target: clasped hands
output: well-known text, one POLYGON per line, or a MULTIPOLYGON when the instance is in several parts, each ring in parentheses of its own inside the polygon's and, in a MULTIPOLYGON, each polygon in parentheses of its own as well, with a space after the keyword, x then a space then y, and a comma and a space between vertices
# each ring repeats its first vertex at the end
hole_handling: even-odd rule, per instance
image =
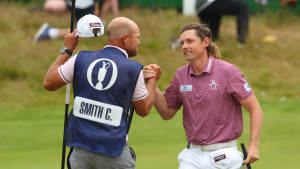
POLYGON ((149 65, 144 67, 143 70, 144 78, 146 82, 150 79, 155 78, 155 79, 157 82, 160 78, 162 72, 160 66, 156 64, 151 64, 149 65))

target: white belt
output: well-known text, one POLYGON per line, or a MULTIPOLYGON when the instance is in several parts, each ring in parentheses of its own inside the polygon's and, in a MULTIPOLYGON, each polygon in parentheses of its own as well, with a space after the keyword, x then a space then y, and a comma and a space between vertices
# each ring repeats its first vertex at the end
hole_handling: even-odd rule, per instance
POLYGON ((190 143, 189 148, 196 148, 201 149, 205 151, 209 151, 216 150, 220 149, 225 148, 236 146, 237 146, 237 142, 236 140, 232 140, 232 141, 225 143, 216 143, 208 145, 197 145, 190 143))

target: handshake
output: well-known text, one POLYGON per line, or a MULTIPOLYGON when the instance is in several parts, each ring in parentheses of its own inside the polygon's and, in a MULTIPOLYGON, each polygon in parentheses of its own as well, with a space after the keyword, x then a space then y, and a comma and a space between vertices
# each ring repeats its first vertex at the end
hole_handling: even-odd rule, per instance
POLYGON ((144 67, 143 70, 144 78, 147 83, 149 79, 151 79, 155 78, 156 81, 158 81, 161 75, 162 71, 159 65, 155 64, 151 64, 149 65, 144 67))

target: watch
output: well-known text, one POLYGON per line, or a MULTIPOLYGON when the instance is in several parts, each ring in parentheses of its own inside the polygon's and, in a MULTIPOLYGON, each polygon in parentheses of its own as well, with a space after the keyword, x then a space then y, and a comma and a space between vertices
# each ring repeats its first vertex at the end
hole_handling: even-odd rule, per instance
POLYGON ((72 56, 72 52, 73 54, 72 50, 65 48, 67 47, 62 47, 60 50, 61 55, 62 53, 66 53, 70 56, 72 56))

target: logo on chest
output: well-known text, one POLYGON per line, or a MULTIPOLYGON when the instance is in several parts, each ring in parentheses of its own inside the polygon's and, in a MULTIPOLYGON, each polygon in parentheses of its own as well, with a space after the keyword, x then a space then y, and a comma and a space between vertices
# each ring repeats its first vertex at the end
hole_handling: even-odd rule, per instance
POLYGON ((183 92, 192 91, 192 85, 181 85, 180 87, 180 91, 183 92))
POLYGON ((87 73, 87 78, 90 85, 94 88, 98 90, 106 90, 110 88, 115 82, 117 78, 118 70, 116 65, 112 60, 106 59, 98 59, 93 62, 92 62, 88 68, 87 73))
POLYGON ((209 84, 211 88, 211 90, 217 90, 218 88, 218 84, 214 81, 216 80, 211 80, 213 81, 209 84))

